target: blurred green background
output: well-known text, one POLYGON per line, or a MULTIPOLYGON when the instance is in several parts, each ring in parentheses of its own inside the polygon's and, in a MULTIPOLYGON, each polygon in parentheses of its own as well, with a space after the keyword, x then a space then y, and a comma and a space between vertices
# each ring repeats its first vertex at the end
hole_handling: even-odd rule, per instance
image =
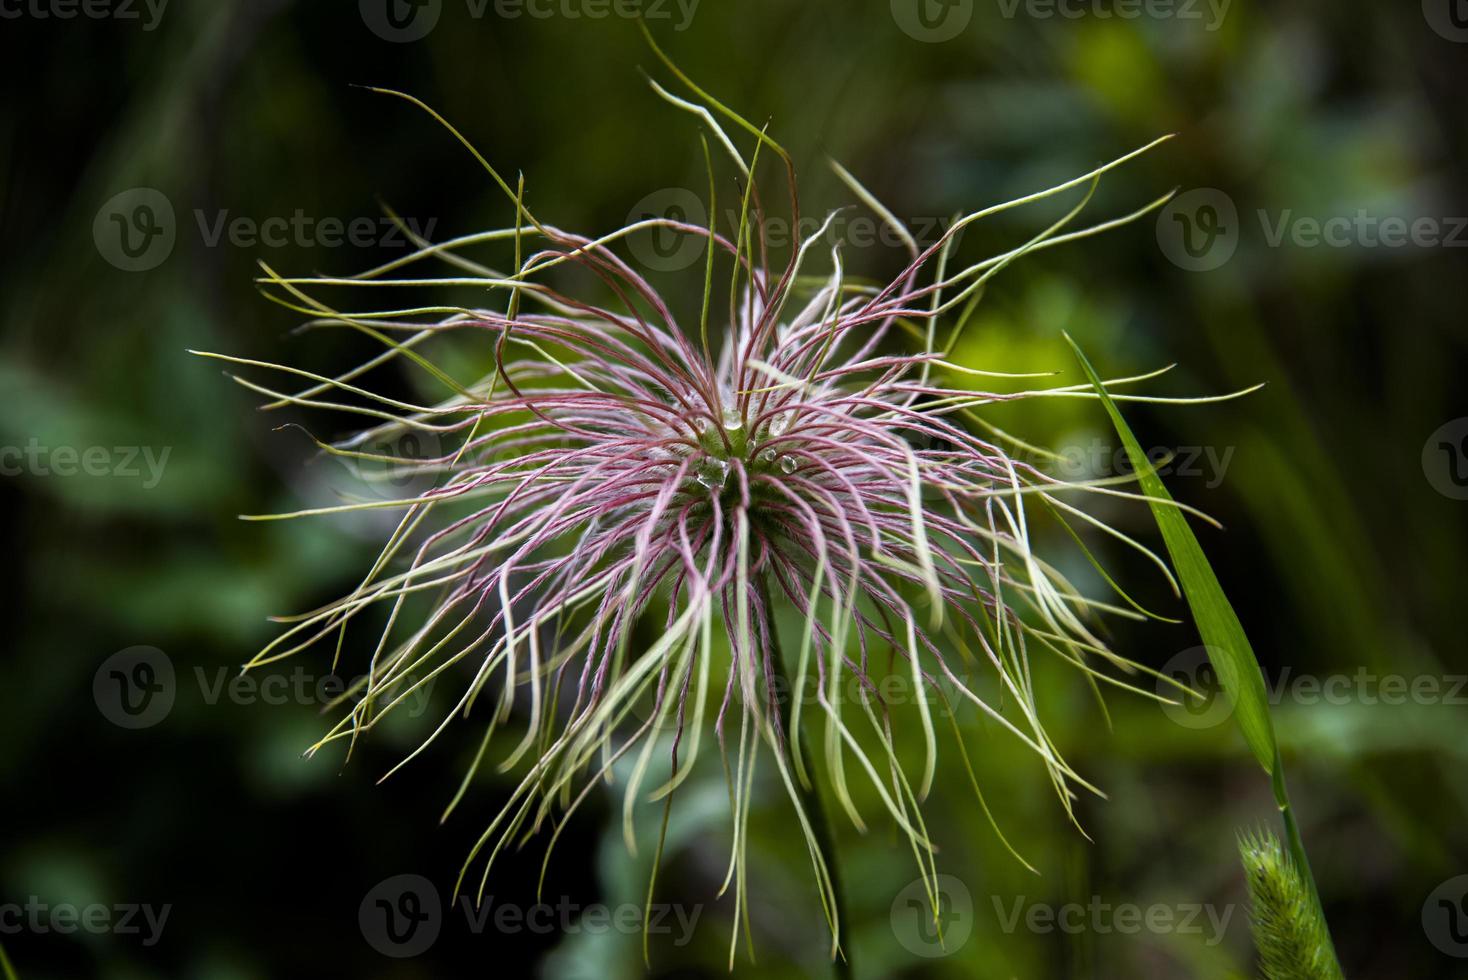
MULTIPOLYGON (((265 617, 308 610, 353 588, 386 532, 376 519, 250 524, 235 517, 326 503, 352 478, 187 348, 203 348, 337 372, 371 351, 344 332, 292 333, 295 318, 256 294, 257 259, 289 274, 352 273, 403 253, 378 231, 379 199, 441 238, 508 224, 512 210, 470 157, 420 112, 352 85, 383 85, 414 92, 450 118, 506 173, 523 171, 536 213, 568 230, 611 231, 653 191, 706 186, 695 121, 655 98, 639 70, 656 68, 632 23, 596 0, 518 3, 177 0, 164 4, 0 0, 0 448, 0 510, 11 611, 0 727, 0 941, 20 977, 635 977, 646 971, 635 929, 475 927, 448 898, 462 858, 514 783, 487 773, 447 825, 436 822, 478 741, 464 725, 389 782, 374 784, 440 717, 429 710, 360 744, 353 758, 300 755, 326 728, 318 685, 330 682, 329 652, 279 665, 265 689, 219 687, 275 632, 265 617), (384 956, 368 920, 381 884, 406 873, 424 876, 444 902, 436 938, 415 957, 384 956), (118 708, 115 670, 168 694, 138 716, 118 708), (326 218, 374 228, 364 242, 332 242, 326 218), (65 928, 63 905, 95 915, 94 927, 65 928), (259 240, 228 230, 285 226, 259 240)), ((1263 660, 1303 829, 1348 977, 1468 976, 1468 734, 1463 624, 1468 502, 1449 446, 1468 436, 1465 341, 1468 32, 1460 2, 1243 4, 897 0, 670 0, 647 7, 651 29, 694 79, 773 132, 795 155, 807 215, 851 202, 824 162, 839 158, 900 216, 917 224, 1045 188, 1170 131, 1179 138, 1107 178, 1088 214, 1115 216, 1179 186, 1179 205, 1119 231, 1027 258, 994 282, 960 353, 970 365, 1079 377, 1060 337, 1069 330, 1109 377, 1177 363, 1151 390, 1182 396, 1268 385, 1244 400, 1202 407, 1131 406, 1142 444, 1179 454, 1170 488, 1226 525, 1198 531, 1263 660), (1415 230, 1393 244, 1387 218, 1415 230)), ((988 827, 948 743, 927 813, 946 879, 946 950, 918 926, 911 854, 888 825, 838 831, 858 977, 1214 977, 1254 975, 1234 834, 1275 818, 1266 783, 1219 708, 1167 712, 1143 698, 1111 697, 1112 730, 1074 674, 1039 665, 1036 682, 1053 735, 1072 765, 1109 795, 1077 808, 1089 840, 1067 822, 1034 760, 970 713, 960 719, 995 818, 1040 876, 1014 862, 988 827), (1132 929, 1121 906, 1173 924, 1132 929)), ((714 765, 676 807, 657 900, 699 920, 690 939, 672 914, 650 945, 653 976, 727 976, 731 898, 715 898, 730 844, 722 775, 714 765)), ((761 780, 752 825, 750 887, 757 967, 741 953, 734 975, 822 976, 827 938, 801 845, 776 784, 761 780)), ((650 848, 626 855, 612 789, 594 796, 561 837, 542 894, 551 906, 641 910, 650 848)), ((1092 401, 996 409, 995 424, 1110 467, 1111 435, 1092 401)), ((1207 686, 1192 625, 1115 623, 1112 638, 1127 656, 1207 686)), ((534 905, 543 838, 498 865, 489 889, 498 905, 534 905)), ((1092 539, 1119 578, 1149 607, 1187 618, 1144 561, 1092 539)), ((1056 214, 1043 208, 981 224, 963 243, 974 258, 1022 242, 1056 214)), ((847 244, 848 269, 879 277, 901 268, 896 249, 847 244)), ((1146 509, 1116 505, 1105 517, 1155 544, 1146 509)), ((340 676, 355 676, 372 653, 363 634, 343 652, 340 676)), ((698 270, 664 281, 678 302, 697 302, 698 270)), ((300 417, 324 438, 345 435, 348 420, 300 417)))

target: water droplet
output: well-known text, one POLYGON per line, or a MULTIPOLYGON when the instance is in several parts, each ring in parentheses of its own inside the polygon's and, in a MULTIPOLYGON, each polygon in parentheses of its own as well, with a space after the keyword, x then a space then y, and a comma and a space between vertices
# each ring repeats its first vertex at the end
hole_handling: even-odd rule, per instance
POLYGON ((769 428, 770 434, 774 436, 778 436, 784 434, 789 428, 793 419, 793 412, 786 411, 779 414, 771 421, 769 428))
POLYGON ((717 491, 722 490, 725 484, 730 467, 727 461, 713 457, 707 457, 699 464, 696 474, 697 482, 707 488, 717 491))
POLYGON ((773 463, 776 457, 776 451, 772 448, 767 448, 758 453, 758 460, 765 464, 773 463))
POLYGON ((743 428, 744 420, 742 415, 738 409, 729 408, 724 410, 722 419, 724 428, 729 431, 736 431, 743 428))
POLYGON ((709 420, 703 416, 697 416, 694 420, 694 429, 700 434, 707 432, 709 428, 709 420))
POLYGON ((793 473, 798 468, 798 462, 792 455, 785 455, 780 457, 779 462, 779 466, 782 471, 787 474, 793 473))

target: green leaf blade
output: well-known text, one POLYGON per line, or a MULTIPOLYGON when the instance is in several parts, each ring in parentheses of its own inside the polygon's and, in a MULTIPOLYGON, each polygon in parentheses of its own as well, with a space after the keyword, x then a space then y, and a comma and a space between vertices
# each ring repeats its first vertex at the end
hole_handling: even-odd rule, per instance
POLYGON ((1226 695, 1234 705, 1234 714, 1247 745, 1266 773, 1275 774, 1279 752, 1270 716, 1266 686, 1255 653, 1204 552, 1181 511, 1169 505, 1173 500, 1087 358, 1072 338, 1065 336, 1102 402, 1124 446, 1160 530, 1211 661, 1226 695))

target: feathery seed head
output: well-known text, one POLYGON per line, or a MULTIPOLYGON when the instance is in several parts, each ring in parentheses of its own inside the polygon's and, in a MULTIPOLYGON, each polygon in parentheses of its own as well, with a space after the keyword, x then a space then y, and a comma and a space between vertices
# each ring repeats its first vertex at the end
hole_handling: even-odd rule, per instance
POLYGON ((452 671, 467 679, 455 706, 416 754, 463 716, 486 727, 477 769, 497 727, 518 713, 525 729, 500 764, 525 773, 508 806, 491 822, 470 858, 489 869, 500 849, 545 827, 555 836, 605 773, 622 776, 628 844, 637 800, 669 801, 716 737, 728 773, 734 827, 728 884, 745 903, 745 850, 758 747, 763 743, 804 834, 836 948, 840 911, 813 790, 819 784, 858 829, 867 826, 850 783, 857 779, 907 838, 926 881, 937 872, 920 805, 935 777, 938 726, 967 702, 1006 730, 1044 764, 1068 813, 1076 788, 1087 788, 1046 736, 1030 680, 1029 654, 1040 649, 1107 683, 1130 686, 1100 668, 1134 669, 1087 625, 1096 608, 1132 613, 1085 597, 1033 550, 1027 508, 1100 525, 1072 502, 1076 490, 1127 496, 1106 481, 1065 484, 1010 456, 1019 442, 983 419, 982 407, 1002 401, 1092 395, 1086 384, 1012 389, 1020 378, 963 367, 949 357, 987 281, 1020 256, 1110 228, 1160 206, 1069 231, 1101 175, 1143 149, 1058 187, 964 216, 926 249, 844 169, 836 172, 905 241, 906 265, 891 283, 874 287, 847 277, 838 247, 823 272, 810 276, 821 232, 806 239, 776 268, 765 245, 757 171, 761 153, 783 162, 793 215, 799 208, 789 155, 768 136, 692 85, 689 101, 653 86, 660 96, 695 115, 737 168, 743 216, 736 234, 657 216, 593 239, 544 224, 526 205, 524 179, 513 187, 479 156, 514 208, 513 227, 419 246, 411 256, 351 278, 285 279, 266 267, 266 294, 322 326, 351 327, 383 345, 373 361, 333 377, 230 357, 236 363, 277 369, 308 384, 289 394, 242 381, 282 406, 346 410, 375 421, 367 433, 325 452, 434 475, 431 486, 400 500, 354 502, 304 513, 392 508, 399 516, 381 556, 351 595, 299 619, 250 664, 269 663, 338 637, 369 609, 386 608, 389 617, 352 708, 318 745, 357 738, 426 684, 452 671), (705 251, 702 310, 685 322, 644 276, 617 254, 628 236, 651 228, 699 239, 705 251), (982 217, 1075 189, 1085 196, 1066 216, 1004 255, 959 262, 957 234, 982 217), (900 733, 875 686, 887 661, 935 698, 914 698, 924 766, 909 774, 894 749, 900 733), (389 309, 348 312, 317 297, 331 288, 366 294, 465 286, 499 297, 483 306, 453 307, 432 296, 389 309), (487 377, 461 382, 427 355, 435 339, 464 334, 495 358, 487 377), (364 376, 402 364, 445 389, 441 401, 422 405, 373 393, 364 376), (960 658, 988 665, 1009 704, 1001 713, 954 671, 960 658), (429 435, 439 454, 416 461, 362 451, 410 432, 429 435), (589 272, 600 293, 574 297, 549 282, 548 272, 589 272), (470 258, 477 247, 514 247, 512 272, 470 258), (748 161, 715 117, 732 120, 755 148, 748 161), (420 263, 449 265, 451 276, 422 279, 401 270, 420 263), (633 625, 656 616, 660 629, 647 645, 633 644, 633 625), (778 653, 776 609, 797 626, 778 653), (430 596, 421 621, 404 610, 430 596), (821 752, 807 750, 803 734, 819 736, 821 752))

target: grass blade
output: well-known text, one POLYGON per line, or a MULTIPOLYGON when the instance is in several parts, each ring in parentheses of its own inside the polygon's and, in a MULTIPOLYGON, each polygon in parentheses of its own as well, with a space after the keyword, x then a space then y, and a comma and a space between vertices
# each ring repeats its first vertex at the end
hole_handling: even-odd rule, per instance
POLYGON ((1283 820, 1291 859, 1308 888, 1321 922, 1325 922, 1317 890, 1287 792, 1280 753, 1269 712, 1268 699, 1261 669, 1241 623, 1181 510, 1170 505, 1172 498, 1086 356, 1069 334, 1064 335, 1104 406, 1127 453, 1160 530, 1190 608, 1225 696, 1229 698, 1246 743, 1270 779, 1272 789, 1283 820))

